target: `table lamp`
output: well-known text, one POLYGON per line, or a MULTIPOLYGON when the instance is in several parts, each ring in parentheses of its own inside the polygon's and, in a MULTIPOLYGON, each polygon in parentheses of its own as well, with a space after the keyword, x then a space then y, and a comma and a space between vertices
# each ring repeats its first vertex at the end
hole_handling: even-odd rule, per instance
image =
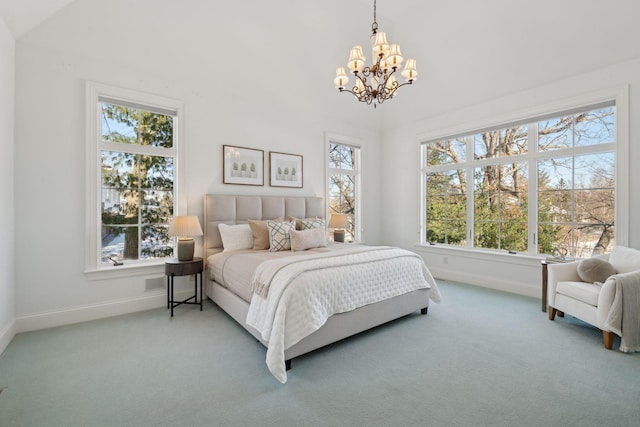
POLYGON ((169 228, 169 235, 178 237, 177 252, 178 261, 191 261, 193 258, 195 245, 193 236, 201 236, 203 233, 197 216, 175 216, 169 228))
POLYGON ((347 215, 343 214, 332 214, 329 221, 328 228, 334 229, 333 235, 335 242, 344 242, 345 236, 345 231, 344 229, 348 227, 348 219, 347 215))

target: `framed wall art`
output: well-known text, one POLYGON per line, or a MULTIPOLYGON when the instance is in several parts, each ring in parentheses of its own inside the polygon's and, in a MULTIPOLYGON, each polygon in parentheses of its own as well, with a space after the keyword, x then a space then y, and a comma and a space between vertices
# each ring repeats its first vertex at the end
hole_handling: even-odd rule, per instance
POLYGON ((223 183, 228 184, 251 185, 260 186, 264 186, 264 151, 262 150, 227 145, 223 145, 223 183))
POLYGON ((270 186, 275 187, 286 187, 303 188, 303 156, 299 155, 275 152, 269 152, 270 176, 270 186))

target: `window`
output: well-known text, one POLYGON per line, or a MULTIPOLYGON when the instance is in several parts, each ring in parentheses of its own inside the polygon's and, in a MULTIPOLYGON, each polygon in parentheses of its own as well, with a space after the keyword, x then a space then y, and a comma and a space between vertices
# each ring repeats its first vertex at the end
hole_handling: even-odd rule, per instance
POLYGON ((612 101, 592 107, 530 120, 499 128, 474 132, 461 136, 422 143, 422 180, 424 192, 423 226, 425 230, 421 243, 440 244, 534 254, 551 254, 563 256, 587 257, 595 253, 610 252, 615 244, 616 170, 616 107, 612 101))
POLYGON ((95 178, 88 193, 91 204, 88 215, 88 226, 90 249, 87 261, 87 270, 95 270, 113 265, 115 259, 126 264, 145 265, 172 255, 174 245, 168 234, 168 226, 172 217, 178 210, 178 165, 180 141, 178 127, 181 107, 178 103, 142 94, 90 84, 89 89, 90 103, 89 131, 88 172, 95 178))
POLYGON ((360 177, 361 165, 360 146, 342 137, 328 136, 328 170, 327 202, 329 214, 338 213, 347 215, 349 225, 345 232, 345 241, 359 241, 361 228, 359 215, 360 209, 360 177))

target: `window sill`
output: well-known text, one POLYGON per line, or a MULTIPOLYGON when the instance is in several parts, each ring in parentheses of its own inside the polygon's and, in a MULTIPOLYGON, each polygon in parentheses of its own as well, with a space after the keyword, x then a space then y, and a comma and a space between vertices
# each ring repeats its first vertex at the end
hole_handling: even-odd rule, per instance
POLYGON ((84 272, 87 278, 92 281, 142 276, 159 275, 164 274, 164 261, 157 262, 140 264, 133 264, 127 265, 106 267, 97 269, 87 270, 84 272))
POLYGON ((510 253, 506 251, 494 250, 464 248, 446 245, 429 245, 415 244, 416 251, 438 254, 448 254, 454 256, 492 261, 498 260, 502 262, 506 262, 516 264, 529 265, 539 263, 542 259, 546 259, 544 255, 534 255, 520 252, 514 253, 510 253))

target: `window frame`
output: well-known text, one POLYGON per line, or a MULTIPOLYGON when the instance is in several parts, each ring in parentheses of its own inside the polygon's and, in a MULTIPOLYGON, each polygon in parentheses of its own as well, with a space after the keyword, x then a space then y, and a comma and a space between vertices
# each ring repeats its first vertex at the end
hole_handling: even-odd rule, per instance
MULTIPOLYGON (((159 96, 88 81, 86 85, 86 178, 85 273, 90 280, 135 276, 161 272, 164 265, 164 259, 127 261, 124 265, 116 267, 102 265, 98 259, 101 253, 100 233, 101 221, 101 170, 100 151, 114 146, 121 152, 123 146, 101 141, 101 127, 100 104, 105 100, 152 111, 169 112, 174 116, 173 147, 160 149, 165 154, 171 154, 174 160, 174 215, 184 215, 186 211, 186 195, 183 190, 184 182, 184 104, 180 101, 159 96)), ((133 145, 124 151, 134 153, 147 153, 144 148, 133 145)))
MULTIPOLYGON (((520 124, 536 123, 547 118, 559 117, 611 105, 615 106, 615 141, 609 145, 615 157, 615 222, 616 226, 615 245, 628 246, 629 164, 629 86, 625 85, 621 87, 606 89, 577 97, 566 99, 520 111, 516 111, 500 115, 491 121, 485 120, 467 123, 464 127, 453 127, 429 133, 424 133, 417 136, 417 156, 419 183, 418 225, 420 229, 416 245, 422 247, 432 247, 437 246, 455 250, 478 252, 502 253, 501 251, 487 248, 473 247, 473 198, 467 198, 467 243, 464 247, 439 243, 434 245, 426 241, 426 223, 427 193, 426 178, 427 168, 423 163, 425 144, 470 135, 472 140, 474 135, 490 130, 506 128, 520 124)), ((537 253, 537 218, 538 196, 537 179, 533 179, 535 185, 529 185, 528 238, 528 251, 519 254, 538 258, 543 255, 537 253)), ((537 152, 537 128, 529 127, 528 153, 515 156, 511 160, 528 162, 530 176, 538 169, 530 169, 540 159, 553 157, 558 154, 553 151, 537 152), (536 133, 534 139, 531 132, 536 133)), ((473 156, 473 144, 467 144, 467 162, 460 168, 471 172, 477 167, 500 163, 500 159, 489 159, 475 160, 473 156)), ((602 150, 603 144, 595 148, 589 146, 572 148, 571 156, 577 156, 602 150)), ((429 168, 429 173, 439 170, 451 169, 451 165, 441 165, 429 168)))
POLYGON ((363 190, 361 177, 363 168, 362 157, 363 159, 363 150, 361 140, 331 133, 325 133, 325 151, 324 155, 325 169, 325 196, 326 206, 325 204, 327 227, 331 214, 329 204, 329 179, 332 174, 340 174, 355 176, 355 186, 354 190, 355 194, 355 200, 354 219, 356 224, 354 228, 355 234, 353 243, 362 243, 364 228, 362 222, 361 211, 363 190), (337 144, 347 146, 356 149, 356 168, 348 170, 336 168, 331 168, 329 165, 330 144, 337 144))

